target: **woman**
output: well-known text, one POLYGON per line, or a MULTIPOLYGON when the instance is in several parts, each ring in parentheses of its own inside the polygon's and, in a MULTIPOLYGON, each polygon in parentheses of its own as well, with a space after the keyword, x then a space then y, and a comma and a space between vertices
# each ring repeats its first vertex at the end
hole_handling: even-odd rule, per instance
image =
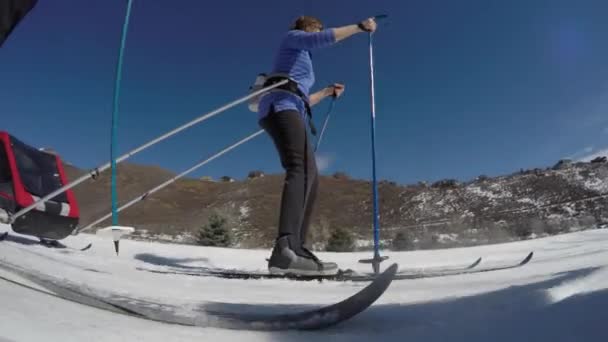
MULTIPOLYGON (((321 261, 304 246, 317 193, 318 181, 315 158, 307 132, 305 121, 310 119, 310 108, 329 96, 340 97, 344 90, 344 85, 337 83, 309 95, 309 91, 315 80, 310 50, 327 47, 361 32, 372 32, 376 30, 376 24, 373 18, 367 19, 357 24, 323 30, 323 25, 316 17, 300 16, 281 41, 273 68, 272 74, 283 74, 291 80, 288 84, 270 92, 261 98, 258 107, 259 123, 272 138, 286 173, 282 195, 278 234, 268 265, 269 271, 275 274, 294 273, 292 274, 319 275, 334 274, 338 272, 338 266, 334 263, 321 261)), ((282 78, 273 78, 267 85, 282 78)), ((311 125, 311 130, 314 135, 314 129, 311 125)))

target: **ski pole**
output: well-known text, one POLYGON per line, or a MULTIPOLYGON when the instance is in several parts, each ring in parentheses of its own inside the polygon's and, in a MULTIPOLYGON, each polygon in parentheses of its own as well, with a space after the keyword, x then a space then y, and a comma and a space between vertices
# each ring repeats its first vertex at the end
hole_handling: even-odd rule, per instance
MULTIPOLYGON (((362 263, 371 263, 375 274, 379 274, 380 263, 389 258, 386 256, 380 256, 379 247, 379 220, 378 197, 378 192, 376 172, 376 158, 375 135, 375 130, 376 126, 375 121, 376 117, 375 106, 374 70, 373 49, 373 33, 369 31, 368 38, 370 80, 371 119, 370 125, 371 133, 372 170, 372 185, 373 207, 373 228, 374 250, 374 255, 372 259, 363 259, 359 261, 362 263)), ((376 15, 376 20, 386 18, 388 15, 376 15)))
MULTIPOLYGON (((261 94, 269 90, 285 84, 289 80, 283 80, 270 86, 266 87, 234 101, 203 115, 173 130, 158 137, 123 155, 115 160, 117 164, 125 160, 155 144, 172 136, 198 123, 202 122, 235 106, 261 94)), ((30 205, 22 209, 9 217, 9 224, 11 224, 19 217, 34 209, 39 203, 43 203, 91 178, 96 178, 102 172, 111 167, 111 161, 105 164, 91 170, 86 174, 41 198, 30 205)))
MULTIPOLYGON (((217 158, 242 144, 243 144, 263 133, 263 130, 259 130, 245 138, 227 147, 208 158, 166 181, 150 190, 135 198, 118 208, 117 211, 119 212, 133 205, 138 202, 146 199, 150 195, 158 191, 171 184, 177 180, 201 167, 217 158)), ((75 229, 72 233, 72 235, 76 235, 93 227, 99 223, 111 217, 113 213, 109 213, 84 227, 75 229)))
POLYGON ((333 96, 331 101, 330 106, 327 112, 325 120, 318 139, 317 139, 314 151, 316 152, 321 142, 323 135, 328 123, 329 118, 334 106, 336 100, 336 96, 333 96))
MULTIPOLYGON (((117 148, 118 111, 119 105, 119 97, 122 74, 122 70, 124 50, 132 5, 132 0, 128 0, 126 13, 122 33, 118 59, 116 72, 112 114, 110 154, 111 154, 111 200, 113 225, 118 226, 118 214, 116 210, 117 202, 117 187, 116 182, 117 174, 115 157, 117 148)), ((115 249, 118 254, 118 242, 115 242, 115 249)))
MULTIPOLYGON (((231 150, 261 134, 264 130, 259 130, 259 131, 241 140, 234 144, 229 146, 205 160, 197 164, 174 177, 135 198, 118 208, 116 212, 120 212, 137 203, 146 199, 150 195, 173 183, 175 181, 192 172, 231 150)), ((76 235, 81 232, 87 231, 102 222, 111 217, 113 213, 110 213, 94 221, 83 227, 77 228, 73 230, 72 235, 76 235)), ((315 151, 317 150, 320 144, 320 140, 326 128, 328 119, 334 107, 335 97, 333 97, 327 113, 324 125, 315 147, 315 151)), ((307 191, 304 208, 306 205, 309 190, 307 191)))

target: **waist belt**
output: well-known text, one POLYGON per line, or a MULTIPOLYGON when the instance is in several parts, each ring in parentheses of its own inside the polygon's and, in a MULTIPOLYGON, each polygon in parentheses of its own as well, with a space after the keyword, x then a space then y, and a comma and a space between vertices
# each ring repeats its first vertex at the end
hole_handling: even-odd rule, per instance
POLYGON ((287 77, 281 76, 270 76, 266 81, 262 87, 267 87, 286 79, 288 80, 288 82, 273 89, 279 89, 290 92, 300 97, 304 103, 306 110, 306 114, 309 120, 308 121, 311 133, 316 136, 317 132, 312 119, 312 111, 307 99, 303 92, 299 88, 297 82, 287 77))

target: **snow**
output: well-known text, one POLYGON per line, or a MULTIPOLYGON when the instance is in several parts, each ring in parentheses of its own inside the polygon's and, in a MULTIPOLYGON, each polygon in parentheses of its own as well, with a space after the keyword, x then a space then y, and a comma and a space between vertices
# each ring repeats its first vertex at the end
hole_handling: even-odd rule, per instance
POLYGON ((245 205, 241 205, 239 209, 240 217, 241 219, 245 219, 249 216, 250 210, 250 208, 249 207, 245 205))
POLYGON ((437 236, 439 244, 440 243, 454 242, 458 241, 458 234, 452 233, 450 234, 438 234, 437 236))
POLYGON ((590 190, 597 191, 598 193, 605 194, 608 190, 608 185, 603 179, 597 178, 593 178, 587 180, 583 183, 584 187, 590 190))
POLYGON ((566 170, 561 172, 561 176, 565 178, 568 181, 576 183, 581 184, 584 189, 595 192, 599 194, 604 194, 608 193, 608 183, 605 181, 608 177, 608 172, 605 167, 601 167, 601 168, 590 171, 583 169, 572 169, 566 170), (585 172, 588 173, 584 175, 580 172, 585 172))
POLYGON ((426 204, 432 199, 432 197, 430 193, 426 191, 423 191, 412 198, 412 201, 417 201, 421 202, 417 205, 417 209, 421 211, 425 209, 426 204))
POLYGON ((608 281, 608 268, 604 268, 587 277, 584 277, 563 283, 548 290, 547 296, 548 295, 552 303, 560 302, 577 295, 578 294, 586 294, 605 289, 605 285, 608 281))
POLYGON ((468 209, 466 210, 461 214, 461 218, 473 217, 476 215, 470 211, 468 209))
POLYGON ((509 191, 505 189, 503 185, 499 183, 494 183, 487 188, 491 190, 484 190, 481 186, 477 185, 470 185, 466 187, 466 191, 475 196, 482 198, 490 203, 496 203, 496 199, 512 198, 513 194, 509 191))
MULTIPOLYGON (((471 186, 467 187, 468 192, 469 191, 473 194, 478 195, 476 196, 484 197, 488 199, 494 199, 499 198, 501 197, 497 194, 493 192, 483 190, 480 186, 471 186)), ((495 189, 497 187, 492 186, 491 188, 495 189)))
MULTIPOLYGON (((580 158, 579 159, 578 161, 588 162, 598 157, 608 156, 608 148, 604 148, 606 149, 600 149, 593 153, 592 153, 580 158)), ((608 128, 606 128, 605 127, 604 132, 608 132, 608 128)))
MULTIPOLYGON (((504 341, 605 341, 608 334, 604 329, 608 308, 608 229, 596 229, 531 240, 475 247, 405 252, 386 251, 381 254, 391 257, 381 267, 398 262, 401 268, 467 265, 481 256, 483 260, 479 267, 519 261, 531 250, 536 253, 530 264, 518 269, 434 278, 396 281, 372 307, 348 321, 326 330, 309 332, 293 331, 271 332, 248 331, 171 325, 116 314, 63 300, 0 280, 0 341, 81 341, 85 340, 106 341, 301 341, 320 340, 353 341, 464 341, 471 342, 504 341)), ((253 270, 263 270, 270 250, 252 250, 202 247, 129 240, 122 240, 120 256, 115 254, 112 242, 96 235, 82 234, 65 238, 64 243, 77 247, 93 242, 93 247, 85 252, 50 249, 32 243, 32 237, 11 234, 7 240, 0 243, 0 262, 11 263, 106 293, 113 293, 176 306, 185 314, 198 303, 272 312, 292 305, 294 309, 337 302, 358 291, 365 283, 335 282, 298 282, 287 280, 233 280, 158 274, 135 270, 139 267, 164 269, 172 265, 191 266, 232 267, 253 270), (261 304, 259 308, 247 305, 261 304)), ((370 252, 350 253, 318 253, 322 259, 337 261, 342 267, 370 272, 370 265, 357 263, 359 259, 371 257, 370 252)), ((20 281, 19 277, 2 271, 1 275, 20 281)), ((8 229, 0 224, 0 232, 8 229)))
POLYGON ((522 198, 520 198, 516 200, 518 203, 526 204, 530 204, 533 206, 539 206, 540 204, 540 203, 530 198, 526 197, 522 198))

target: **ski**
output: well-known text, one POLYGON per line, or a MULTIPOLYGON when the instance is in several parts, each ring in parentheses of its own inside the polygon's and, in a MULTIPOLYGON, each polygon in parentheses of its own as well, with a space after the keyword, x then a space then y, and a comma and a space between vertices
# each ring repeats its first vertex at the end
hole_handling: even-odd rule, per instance
POLYGON ((482 259, 480 256, 476 261, 466 266, 448 267, 444 267, 422 268, 415 268, 402 270, 397 273, 397 275, 408 274, 433 273, 440 272, 446 272, 463 271, 472 269, 476 267, 481 263, 482 259))
POLYGON ((357 274, 351 269, 339 270, 337 274, 331 275, 304 275, 288 273, 284 274, 275 274, 259 271, 252 271, 233 269, 213 269, 202 267, 194 267, 185 269, 177 267, 170 267, 162 269, 156 269, 141 267, 136 267, 136 270, 162 274, 169 274, 193 276, 206 277, 215 277, 227 279, 240 279, 251 280, 264 279, 284 279, 302 281, 320 281, 324 280, 343 281, 348 280, 357 274))
MULTIPOLYGON (((161 274, 168 274, 205 277, 215 277, 227 279, 284 279, 302 281, 344 281, 361 282, 374 281, 377 276, 372 273, 358 273, 350 269, 340 270, 336 275, 304 275, 288 274, 282 275, 259 271, 233 270, 229 269, 198 267, 168 267, 161 269, 141 267, 136 267, 137 270, 161 274)), ((466 274, 470 274, 503 270, 521 267, 528 263, 533 258, 533 252, 530 252, 523 260, 513 264, 509 264, 490 267, 475 268, 482 261, 479 260, 464 268, 448 269, 437 271, 400 272, 393 275, 393 280, 405 280, 448 276, 466 274)))
POLYGON ((90 243, 84 247, 79 249, 79 251, 85 251, 91 248, 92 247, 92 243, 90 243))
MULTIPOLYGON (((480 273, 497 271, 518 268, 523 266, 530 262, 533 256, 534 252, 530 252, 524 259, 517 263, 488 267, 464 269, 458 270, 458 269, 436 272, 427 272, 404 274, 398 274, 395 276, 395 280, 405 280, 440 277, 459 275, 480 273)), ((369 275, 357 276, 355 275, 350 279, 354 281, 365 281, 369 280, 369 275)))
MULTIPOLYGON (((45 247, 50 248, 65 249, 77 251, 86 251, 92 247, 92 243, 90 243, 85 246, 80 248, 76 247, 72 247, 64 244, 56 240, 52 240, 40 238, 39 239, 38 243, 28 240, 27 244, 38 244, 45 247)), ((0 235, 0 241, 6 240, 9 235, 9 232, 5 232, 0 235)), ((20 241, 14 240, 18 242, 20 241)))
POLYGON ((368 285, 348 298, 334 304, 312 309, 305 307, 294 313, 292 304, 288 307, 273 307, 271 312, 264 312, 264 306, 252 304, 212 303, 203 303, 190 310, 186 308, 162 303, 156 303, 146 299, 140 299, 98 291, 85 286, 20 268, 20 267, 2 262, 0 268, 25 278, 44 288, 38 289, 0 274, 0 279, 29 289, 67 300, 117 313, 160 322, 181 325, 249 330, 315 330, 330 327, 347 320, 367 309, 388 289, 398 269, 398 264, 393 264, 380 274, 368 285))
MULTIPOLYGON (((331 280, 335 281, 358 280, 372 280, 373 274, 358 274, 351 269, 341 270, 335 275, 318 275, 278 274, 272 274, 265 272, 248 271, 244 270, 198 267, 193 267, 189 266, 179 267, 174 266, 169 268, 159 269, 153 269, 142 267, 136 267, 137 270, 163 274, 172 274, 196 276, 211 276, 230 279, 284 279, 306 281, 314 281, 331 280)), ((481 257, 468 266, 455 268, 411 269, 397 272, 395 276, 397 280, 401 277, 410 277, 424 273, 451 272, 459 272, 473 269, 481 263, 481 257)))
POLYGON ((92 243, 90 243, 85 246, 81 248, 73 247, 68 246, 62 243, 57 240, 52 240, 44 239, 40 238, 40 240, 39 244, 46 247, 51 248, 64 249, 68 249, 81 251, 85 251, 91 248, 92 247, 92 243))

